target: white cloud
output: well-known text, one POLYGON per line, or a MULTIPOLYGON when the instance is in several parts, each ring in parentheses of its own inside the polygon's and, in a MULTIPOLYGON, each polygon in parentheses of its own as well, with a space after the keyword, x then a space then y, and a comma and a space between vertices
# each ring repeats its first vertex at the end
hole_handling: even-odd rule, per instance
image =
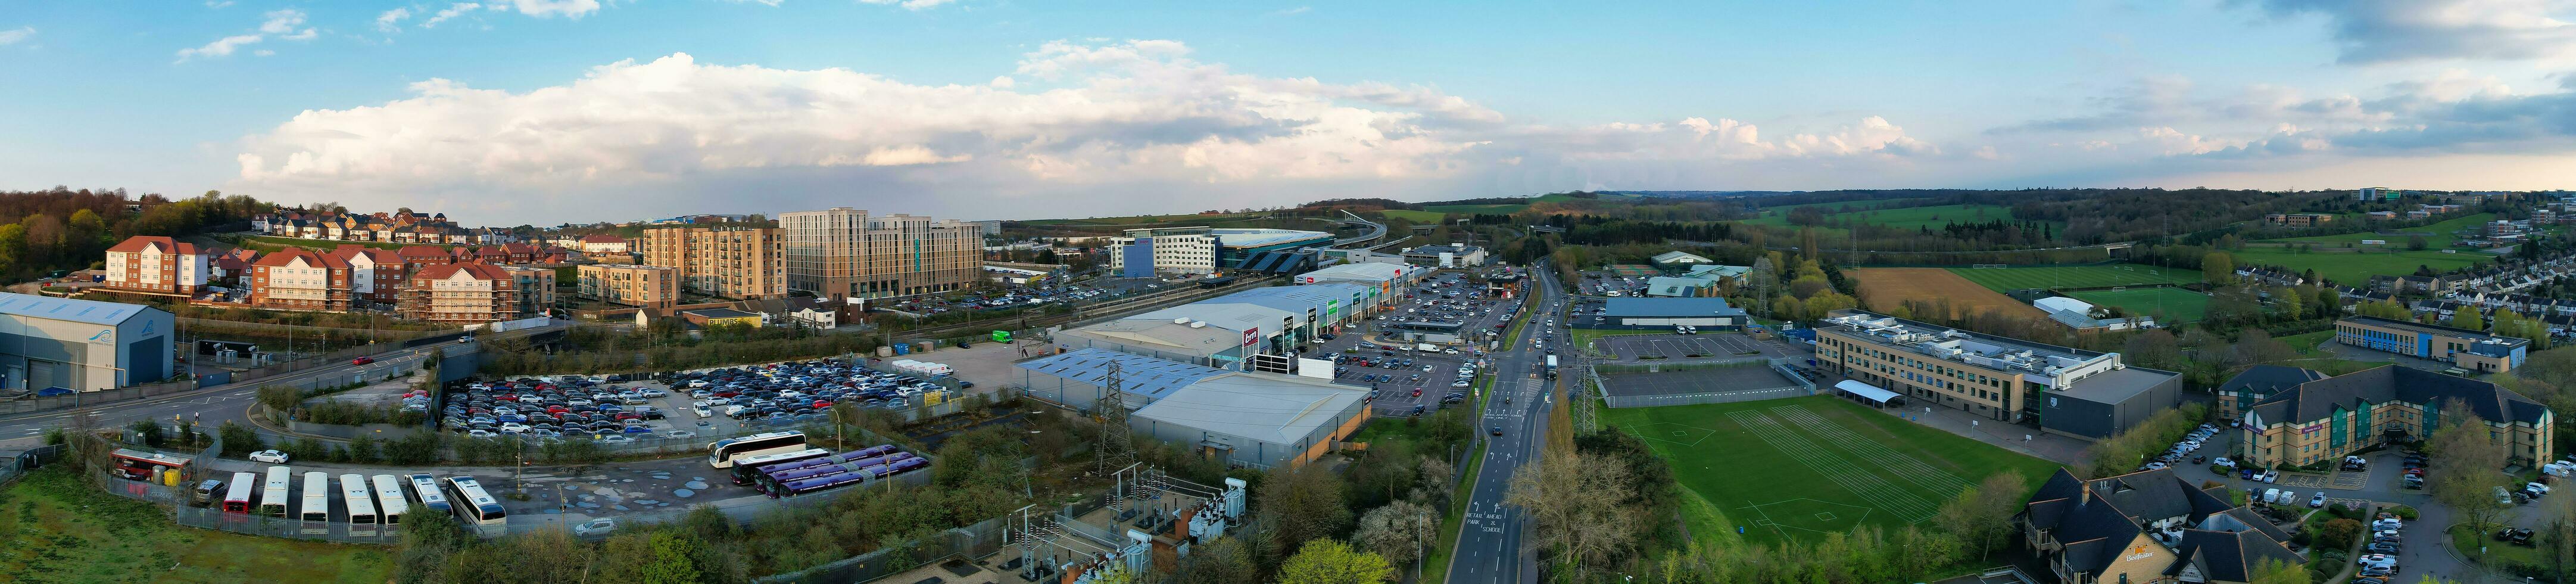
POLYGON ((199 47, 179 50, 177 54, 179 60, 184 61, 192 58, 229 56, 240 46, 261 42, 264 37, 258 34, 228 36, 199 47))
POLYGON ((406 7, 398 7, 381 13, 375 20, 375 27, 379 30, 385 32, 394 32, 400 29, 400 22, 412 16, 411 10, 406 7))
POLYGON ((430 28, 440 23, 483 7, 480 3, 466 2, 452 3, 449 7, 439 11, 421 23, 420 28, 430 28))
POLYGON ((2331 35, 2341 47, 2340 61, 2347 63, 2374 63, 2427 59, 2467 59, 2510 60, 2565 56, 2576 52, 2576 11, 2576 0, 2256 0, 2269 13, 2281 16, 2312 14, 2324 16, 2331 24, 2331 35))
MULTIPOLYGON (((572 82, 520 92, 481 89, 445 78, 416 83, 409 98, 361 107, 310 110, 242 142, 237 160, 243 187, 278 193, 376 192, 398 197, 453 193, 548 193, 483 200, 485 204, 589 216, 606 209, 661 211, 695 204, 699 189, 733 189, 742 184, 830 176, 839 189, 865 184, 906 191, 968 188, 995 196, 1155 190, 1142 185, 1192 185, 1208 199, 1339 186, 1491 181, 1499 174, 1600 173, 1576 184, 1634 173, 1724 173, 1738 165, 1893 164, 1943 154, 1882 117, 1869 116, 1820 132, 1785 132, 1773 139, 1746 121, 1694 117, 1676 122, 1567 127, 1515 122, 1475 102, 1426 87, 1257 76, 1191 60, 1188 46, 1164 40, 1108 43, 1049 43, 1023 57, 1013 73, 982 84, 924 86, 843 69, 797 70, 701 63, 685 54, 599 66, 572 82), (631 199, 603 207, 609 192, 631 199)), ((1079 205, 1080 199, 1048 198, 1048 205, 1079 205)), ((1569 187, 1560 176, 1546 188, 1569 187)))
POLYGON ((898 5, 909 10, 921 10, 947 4, 955 0, 859 0, 863 3, 881 5, 898 5))
POLYGON ((1269 16, 1287 16, 1301 14, 1311 11, 1312 6, 1299 6, 1297 7, 1278 10, 1268 13, 1269 16))
POLYGON ((28 39, 36 34, 36 29, 31 26, 10 30, 0 30, 0 46, 11 45, 28 39))
POLYGON ((508 7, 514 9, 521 14, 543 18, 558 15, 576 19, 601 9, 599 0, 510 0, 508 7))
MULTIPOLYGON (((227 36, 198 47, 179 50, 176 54, 179 62, 183 62, 195 58, 229 56, 241 47, 262 42, 271 37, 286 40, 304 41, 315 38, 319 35, 315 28, 297 28, 304 24, 307 18, 301 10, 283 9, 263 14, 264 19, 253 34, 227 36)), ((262 50, 254 54, 262 56, 274 55, 274 51, 262 50)))
POLYGON ((236 3, 232 0, 206 0, 203 4, 209 8, 218 9, 228 7, 236 3))

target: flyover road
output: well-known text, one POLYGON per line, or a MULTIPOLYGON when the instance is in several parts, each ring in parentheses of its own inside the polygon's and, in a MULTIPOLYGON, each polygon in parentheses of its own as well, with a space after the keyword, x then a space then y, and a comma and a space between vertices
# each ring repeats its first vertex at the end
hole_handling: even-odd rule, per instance
MULTIPOLYGON (((1474 485, 1457 549, 1452 553, 1447 581, 1454 584, 1525 584, 1537 582, 1535 555, 1526 550, 1529 528, 1521 511, 1503 503, 1516 472, 1537 472, 1537 459, 1544 446, 1549 410, 1554 407, 1551 390, 1556 384, 1541 372, 1548 354, 1532 345, 1542 327, 1524 326, 1519 336, 1507 340, 1510 348, 1496 355, 1494 393, 1472 429, 1489 443, 1474 485)), ((1557 312, 1563 299, 1552 271, 1542 262, 1531 269, 1537 277, 1527 301, 1533 303, 1532 318, 1542 320, 1557 312)), ((1549 347, 1557 346, 1557 339, 1549 339, 1549 347)))
MULTIPOLYGON (((223 422, 243 420, 248 405, 255 402, 258 387, 320 379, 382 378, 386 374, 415 369, 433 352, 446 349, 454 343, 436 343, 375 354, 373 363, 361 366, 343 362, 277 376, 205 388, 189 392, 109 404, 90 410, 98 416, 97 427, 118 428, 137 420, 171 420, 173 416, 189 417, 208 432, 223 422)), ((10 453, 41 445, 44 431, 63 425, 73 414, 72 410, 28 414, 0 420, 0 453, 10 453)), ((554 330, 553 326, 498 334, 519 335, 554 330)))

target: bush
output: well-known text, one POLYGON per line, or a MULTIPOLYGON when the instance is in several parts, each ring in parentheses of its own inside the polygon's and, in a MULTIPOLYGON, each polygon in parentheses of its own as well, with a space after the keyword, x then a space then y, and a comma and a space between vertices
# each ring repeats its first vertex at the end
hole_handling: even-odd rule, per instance
POLYGON ((261 438, 247 426, 234 421, 225 421, 218 429, 218 435, 223 443, 222 455, 230 457, 242 456, 252 452, 267 449, 267 446, 261 438))

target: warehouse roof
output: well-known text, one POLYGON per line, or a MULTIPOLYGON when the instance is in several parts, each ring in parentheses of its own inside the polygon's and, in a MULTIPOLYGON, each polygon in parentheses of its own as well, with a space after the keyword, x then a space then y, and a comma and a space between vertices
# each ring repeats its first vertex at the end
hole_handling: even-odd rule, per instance
POLYGON ((1334 418, 1353 410, 1367 395, 1357 388, 1337 385, 1325 380, 1266 373, 1226 373, 1189 384, 1135 412, 1135 416, 1196 428, 1204 431, 1281 444, 1295 444, 1322 428, 1344 421, 1334 418))
POLYGON ((1100 323, 1066 331, 1065 333, 1094 337, 1130 345, 1161 347, 1205 356, 1217 354, 1242 345, 1241 332, 1213 326, 1193 327, 1167 319, 1128 318, 1100 323))
POLYGON ((1322 280, 1350 280, 1391 281, 1397 279, 1404 274, 1408 267, 1394 264, 1372 263, 1348 263, 1329 267, 1297 275, 1294 281, 1302 283, 1310 283, 1322 280))
POLYGON ((1690 263, 1703 264, 1713 262, 1708 258, 1680 251, 1670 251, 1655 256, 1650 260, 1654 263, 1661 264, 1690 263))
POLYGON ((1745 316, 1745 311, 1729 306, 1724 298, 1622 298, 1607 298, 1601 315, 1608 318, 1639 317, 1643 318, 1720 315, 1725 316, 1745 316))
POLYGON ((0 314, 22 316, 103 325, 117 325, 147 310, 158 310, 142 305, 60 298, 13 293, 0 293, 0 314))
POLYGON ((1208 327, 1240 332, 1257 329, 1265 334, 1280 332, 1284 321, 1304 319, 1303 310, 1293 314, 1287 311, 1253 304, 1209 300, 1139 314, 1121 320, 1157 320, 1169 323, 1185 318, 1206 323, 1208 327))
POLYGON ((2164 382, 2177 376, 2178 374, 2133 367, 2125 367, 2084 377, 2063 389, 2051 391, 2051 395, 2058 395, 2101 403, 2121 403, 2164 382))
POLYGON ((1315 239, 1330 241, 1333 234, 1313 231, 1274 229, 1211 229, 1208 233, 1217 237, 1220 243, 1227 247, 1258 247, 1297 241, 1315 239))
POLYGON ((1121 390, 1131 395, 1142 396, 1143 400, 1129 404, 1138 406, 1163 398, 1176 389, 1204 379, 1229 373, 1225 370, 1095 348, 1085 348, 1062 354, 1020 363, 1018 367, 1036 372, 1098 386, 1105 383, 1109 363, 1115 362, 1121 365, 1121 390))

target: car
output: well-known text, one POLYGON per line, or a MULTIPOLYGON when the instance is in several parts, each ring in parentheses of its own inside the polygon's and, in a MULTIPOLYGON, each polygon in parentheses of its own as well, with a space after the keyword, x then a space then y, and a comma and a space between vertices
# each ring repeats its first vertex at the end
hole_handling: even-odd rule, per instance
POLYGON ((591 520, 577 525, 572 528, 573 533, 578 536, 585 536, 604 535, 614 531, 618 525, 613 518, 601 518, 591 520))
POLYGON ((618 435, 601 435, 596 440, 603 443, 632 443, 637 441, 634 438, 618 435))
POLYGON ((708 418, 713 416, 712 411, 709 405, 702 402, 697 404, 692 404, 692 413, 699 418, 708 418))
POLYGON ((1490 426, 1489 431, 1490 435, 1497 436, 1502 435, 1502 430, 1500 426, 1490 426))
POLYGON ((362 356, 351 359, 351 365, 356 366, 368 365, 376 361, 371 357, 365 356, 362 356))
POLYGON ((2308 502, 2308 506, 2312 508, 2321 508, 2325 506, 2326 498, 2325 493, 2321 492, 2316 492, 2308 502))
POLYGON ((684 430, 674 430, 661 433, 662 438, 678 439, 692 438, 696 436, 695 432, 684 430))
POLYGON ((471 335, 465 335, 457 338, 456 343, 471 343, 475 341, 475 337, 471 335))
POLYGON ((249 459, 255 462, 259 462, 283 465, 289 462, 289 455, 277 450, 264 450, 248 454, 249 459))

